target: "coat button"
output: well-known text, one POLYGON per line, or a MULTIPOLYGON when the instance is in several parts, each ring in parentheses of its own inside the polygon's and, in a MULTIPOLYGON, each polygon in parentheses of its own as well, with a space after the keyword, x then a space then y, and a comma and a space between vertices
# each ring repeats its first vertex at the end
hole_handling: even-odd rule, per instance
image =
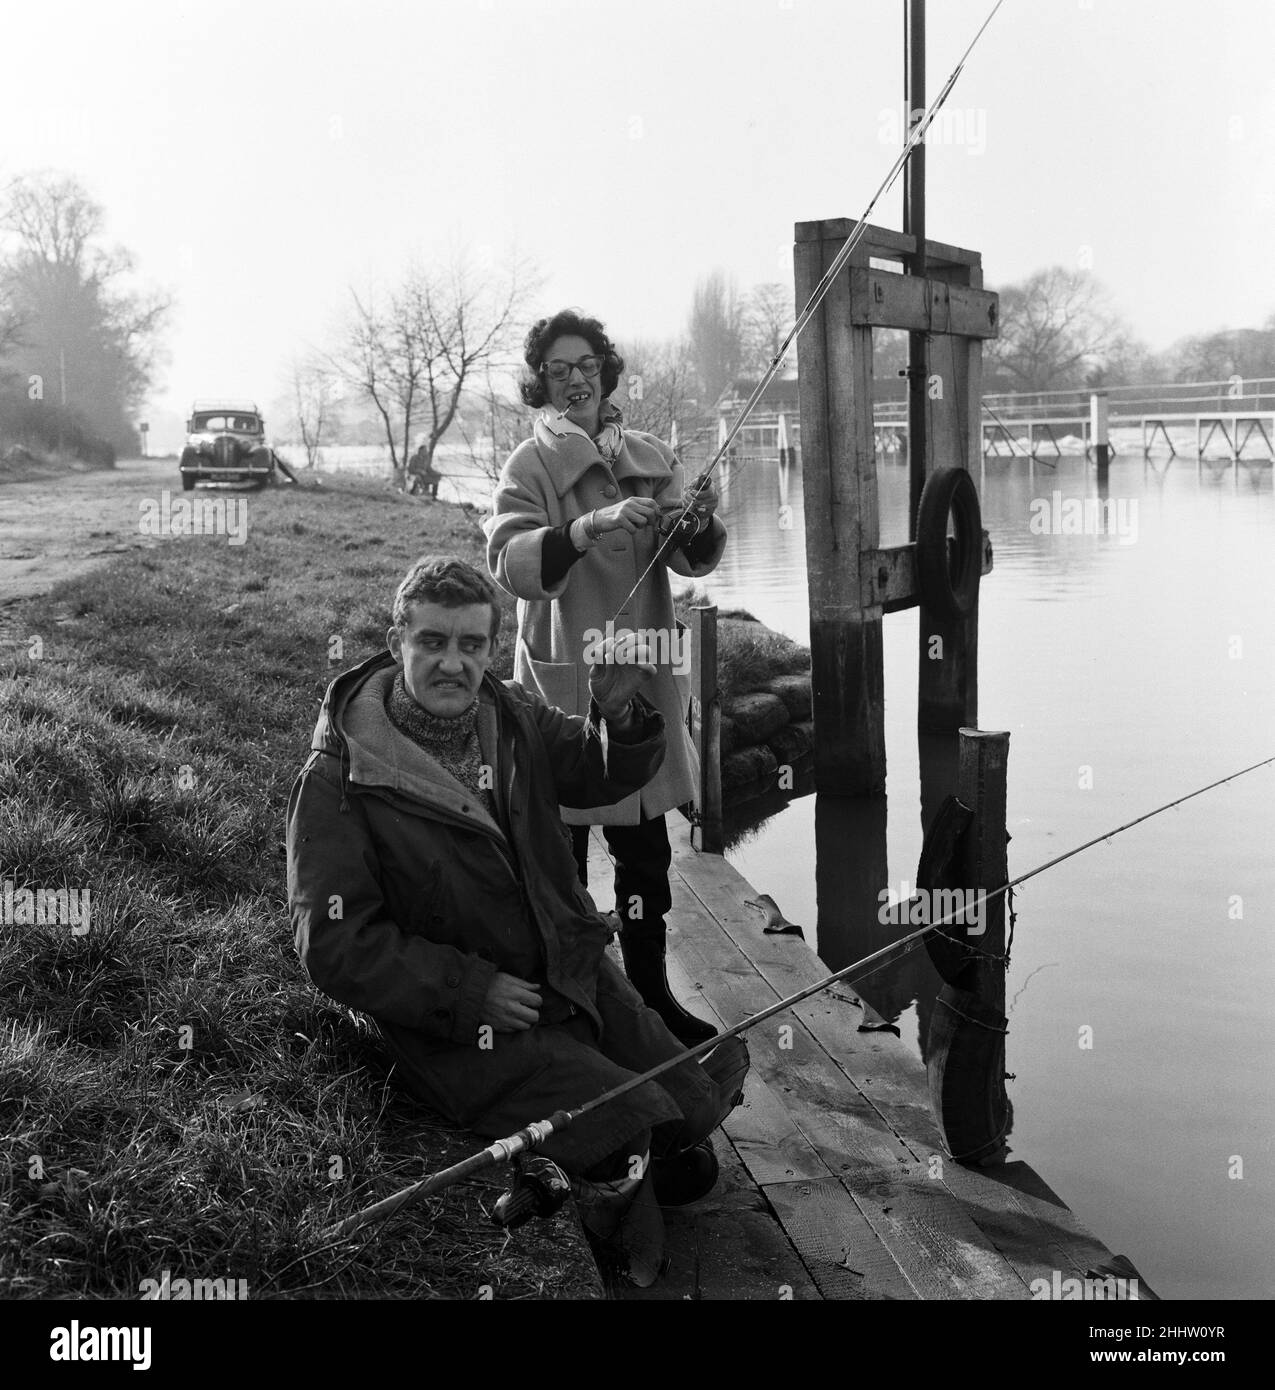
POLYGON ((618 492, 617 486, 609 484, 602 488, 602 491, 604 496, 608 498, 612 498, 616 496, 618 492))
POLYGON ((456 974, 451 974, 446 977, 446 983, 449 988, 457 988, 460 984, 460 976, 456 974))

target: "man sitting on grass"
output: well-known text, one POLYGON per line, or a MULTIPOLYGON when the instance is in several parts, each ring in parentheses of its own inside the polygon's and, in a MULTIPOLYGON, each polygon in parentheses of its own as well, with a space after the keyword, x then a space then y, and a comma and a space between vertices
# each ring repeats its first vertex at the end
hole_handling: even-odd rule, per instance
MULTIPOLYGON (((327 689, 307 762, 292 789, 287 825, 289 898, 298 952, 312 981, 332 998, 375 1018, 407 1088, 450 1121, 495 1138, 560 1109, 571 1109, 683 1050, 643 1001, 605 950, 610 930, 583 887, 557 808, 606 805, 632 794, 652 776, 665 754, 663 718, 638 692, 655 669, 631 635, 613 640, 589 673, 589 716, 570 716, 488 673, 501 618, 495 592, 485 575, 459 559, 426 556, 413 566, 395 595, 386 651, 338 677, 327 689)), ((718 1169, 707 1137, 739 1099, 748 1055, 739 1039, 729 1039, 700 1062, 687 1061, 550 1137, 542 1150, 574 1176, 587 1226, 606 1236, 634 1194, 649 1243, 653 1204, 694 1200, 712 1188, 718 1169)))

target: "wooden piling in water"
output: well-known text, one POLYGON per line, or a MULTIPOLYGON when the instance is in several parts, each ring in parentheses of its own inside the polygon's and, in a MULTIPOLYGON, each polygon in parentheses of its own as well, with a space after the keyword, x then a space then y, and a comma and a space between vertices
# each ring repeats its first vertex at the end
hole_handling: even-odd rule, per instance
MULTIPOLYGON (((799 344, 804 503, 811 634, 813 714, 816 728, 815 780, 818 791, 847 795, 878 795, 885 786, 884 690, 881 607, 864 588, 859 556, 879 547, 879 515, 872 413, 872 330, 870 324, 852 322, 850 269, 868 270, 870 254, 866 240, 853 252, 847 272, 837 277, 799 344)), ((846 239, 852 223, 798 223, 795 250, 796 300, 805 305, 846 239)))
POLYGON ((1108 432, 1108 399, 1105 392, 1094 392, 1090 398, 1090 430, 1095 452, 1098 484, 1103 487, 1107 482, 1109 473, 1110 451, 1108 432))
MULTIPOLYGON (((1008 881, 1006 812, 1009 733, 963 728, 959 732, 958 797, 974 814, 967 836, 963 879, 968 886, 987 893, 1008 881)), ((980 958, 975 991, 984 1002, 1003 1015, 1005 1007, 1005 895, 999 895, 983 904, 985 930, 970 940, 985 957, 980 958)))
POLYGON ((715 605, 693 607, 690 611, 691 665, 691 734, 700 765, 700 793, 694 819, 700 830, 700 851, 721 855, 724 842, 721 770, 721 700, 717 674, 717 609, 715 605))

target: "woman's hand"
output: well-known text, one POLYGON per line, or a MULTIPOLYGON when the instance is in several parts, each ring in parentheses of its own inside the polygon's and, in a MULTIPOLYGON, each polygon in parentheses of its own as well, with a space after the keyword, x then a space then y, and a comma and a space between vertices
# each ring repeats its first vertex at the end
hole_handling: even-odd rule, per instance
POLYGON ((621 530, 632 533, 657 523, 661 509, 655 498, 631 497, 610 507, 593 511, 593 527, 598 534, 616 530, 621 530))
POLYGON ((683 505, 689 504, 693 512, 704 519, 705 524, 710 523, 720 502, 720 498, 710 475, 701 475, 701 479, 696 479, 697 484, 702 481, 702 485, 696 491, 696 482, 689 485, 683 492, 683 505))
POLYGON ((720 499, 710 476, 701 475, 703 486, 697 491, 698 479, 683 490, 679 500, 662 503, 661 531, 664 535, 678 529, 688 538, 698 535, 710 526, 720 499))

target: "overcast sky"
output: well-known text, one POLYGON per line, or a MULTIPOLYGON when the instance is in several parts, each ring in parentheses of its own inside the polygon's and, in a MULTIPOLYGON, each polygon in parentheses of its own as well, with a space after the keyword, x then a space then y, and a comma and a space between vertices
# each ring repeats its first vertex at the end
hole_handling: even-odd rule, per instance
MULTIPOLYGON (((791 230, 796 220, 859 215, 898 151, 904 0, 346 0, 62 3, 7 5, 0 104, 0 178, 45 166, 74 173, 106 208, 109 237, 134 251, 143 278, 175 294, 170 357, 149 410, 183 414, 192 396, 231 392, 270 402, 293 352, 325 339, 351 285, 391 279, 413 255, 438 256, 453 244, 526 252, 548 277, 539 310, 584 305, 621 338, 667 336, 683 328, 695 278, 718 266, 748 285, 791 276, 791 230)), ((950 141, 929 145, 928 223, 930 236, 980 250, 991 287, 1085 255, 1137 332, 1157 348, 1189 332, 1257 325, 1275 310, 1270 258, 1275 242, 1275 3, 1256 0, 1007 0, 971 57, 948 103, 950 141)), ((934 0, 929 7, 929 93, 934 96, 993 0, 934 0)), ((900 226, 898 185, 874 220, 900 226)))

